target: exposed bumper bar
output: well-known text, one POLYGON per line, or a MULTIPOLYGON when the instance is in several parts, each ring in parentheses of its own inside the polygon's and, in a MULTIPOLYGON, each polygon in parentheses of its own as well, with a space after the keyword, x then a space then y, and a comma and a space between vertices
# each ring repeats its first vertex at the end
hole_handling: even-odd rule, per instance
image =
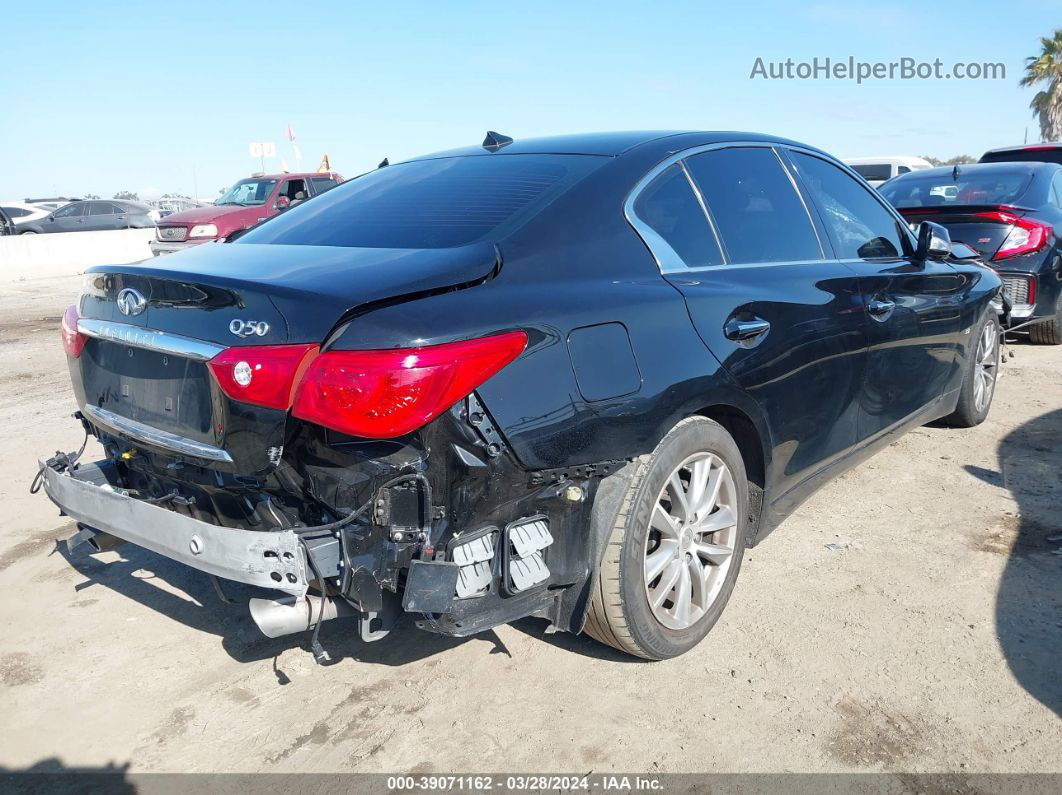
POLYGON ((87 405, 82 408, 83 415, 92 423, 135 440, 187 456, 215 462, 233 463, 231 456, 223 449, 157 429, 98 407, 87 405))
POLYGON ((216 526, 128 496, 110 488, 99 467, 92 465, 83 466, 74 472, 60 472, 41 461, 44 472, 44 488, 50 499, 69 516, 87 525, 218 577, 302 596, 307 590, 306 566, 300 542, 292 531, 252 531, 216 526))

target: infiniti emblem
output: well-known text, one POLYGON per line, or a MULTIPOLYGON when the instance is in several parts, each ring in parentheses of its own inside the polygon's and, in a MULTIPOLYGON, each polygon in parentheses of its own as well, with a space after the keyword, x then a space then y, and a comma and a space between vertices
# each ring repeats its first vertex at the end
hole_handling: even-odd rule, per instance
POLYGON ((141 314, 146 307, 147 301, 143 295, 135 289, 129 288, 125 288, 120 291, 117 298, 117 305, 121 313, 128 316, 135 316, 141 314))

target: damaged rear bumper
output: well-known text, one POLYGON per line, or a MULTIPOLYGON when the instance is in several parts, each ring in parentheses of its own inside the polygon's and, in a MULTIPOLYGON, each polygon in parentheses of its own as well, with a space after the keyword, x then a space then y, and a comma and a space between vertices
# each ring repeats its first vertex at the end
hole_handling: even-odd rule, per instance
POLYGON ((67 515, 83 524, 218 577, 302 596, 307 590, 306 562, 302 546, 296 534, 289 530, 251 531, 213 525, 127 495, 110 483, 104 468, 96 464, 81 465, 73 471, 60 469, 41 461, 44 489, 51 500, 67 515))

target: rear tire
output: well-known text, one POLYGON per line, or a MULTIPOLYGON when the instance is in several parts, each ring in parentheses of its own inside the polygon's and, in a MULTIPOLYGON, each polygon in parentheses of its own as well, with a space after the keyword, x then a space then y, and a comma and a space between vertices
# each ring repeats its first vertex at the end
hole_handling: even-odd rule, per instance
POLYGON ((748 485, 741 453, 731 436, 716 422, 700 416, 684 419, 664 437, 652 454, 639 457, 630 466, 634 468, 618 509, 599 570, 584 631, 595 639, 635 656, 657 661, 681 655, 699 643, 718 620, 729 598, 739 571, 746 539, 748 508, 748 485))
POLYGON ((990 410, 998 376, 1000 357, 1000 325, 997 317, 990 312, 971 339, 971 347, 955 412, 943 419, 945 423, 954 427, 973 427, 982 423, 986 418, 990 410))
POLYGON ((1036 324, 1029 327, 1029 333, 1030 339, 1033 343, 1047 345, 1057 345, 1062 344, 1062 290, 1056 300, 1054 318, 1036 324))

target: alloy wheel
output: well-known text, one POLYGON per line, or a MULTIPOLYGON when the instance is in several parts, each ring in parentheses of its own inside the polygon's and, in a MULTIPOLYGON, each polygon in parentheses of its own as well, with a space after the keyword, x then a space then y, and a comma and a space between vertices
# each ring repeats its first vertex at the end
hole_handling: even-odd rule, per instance
POLYGON ((733 559, 738 532, 738 494, 732 473, 721 457, 702 451, 687 458, 670 474, 653 506, 645 547, 644 572, 645 594, 654 617, 668 629, 683 630, 695 624, 717 599, 733 559))
POLYGON ((974 405, 977 412, 983 412, 991 400, 996 381, 999 349, 997 332, 994 323, 986 323, 982 330, 978 343, 975 355, 974 378, 974 405))

